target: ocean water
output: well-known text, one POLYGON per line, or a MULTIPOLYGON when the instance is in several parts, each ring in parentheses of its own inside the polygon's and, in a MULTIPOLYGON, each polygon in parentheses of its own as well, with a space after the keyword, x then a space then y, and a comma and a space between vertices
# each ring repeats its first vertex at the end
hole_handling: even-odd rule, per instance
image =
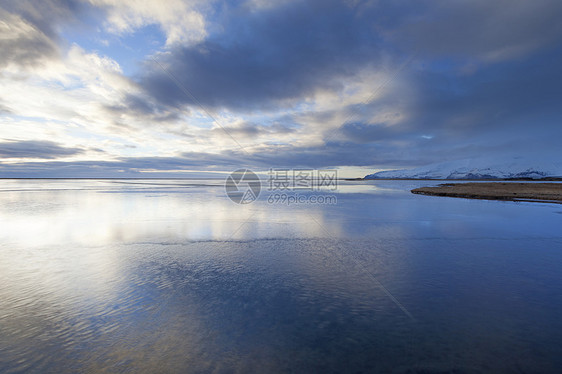
POLYGON ((233 373, 562 373, 562 205, 461 199, 412 195, 409 189, 434 183, 426 181, 341 181, 336 191, 312 191, 302 195, 336 196, 337 204, 273 203, 265 189, 254 203, 237 205, 227 197, 221 180, 0 180, 0 373, 144 373, 233 373))

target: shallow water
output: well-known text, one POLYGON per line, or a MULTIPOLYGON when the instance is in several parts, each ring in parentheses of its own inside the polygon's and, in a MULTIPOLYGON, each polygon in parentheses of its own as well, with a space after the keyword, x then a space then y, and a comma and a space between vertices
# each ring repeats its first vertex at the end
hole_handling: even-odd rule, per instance
POLYGON ((341 182, 337 191, 321 193, 337 196, 337 204, 268 204, 266 191, 252 204, 238 205, 227 199, 221 180, 117 181, 113 180, 1 180, 0 191, 0 373, 149 372, 248 372, 559 373, 562 369, 562 209, 562 205, 473 200, 412 195, 408 190, 434 182, 387 181, 341 182))

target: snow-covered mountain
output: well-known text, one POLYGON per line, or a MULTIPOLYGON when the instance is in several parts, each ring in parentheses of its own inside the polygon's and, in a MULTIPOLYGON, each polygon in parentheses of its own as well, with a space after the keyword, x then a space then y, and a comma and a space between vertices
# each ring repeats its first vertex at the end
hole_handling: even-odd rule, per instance
POLYGON ((383 171, 365 176, 365 179, 392 178, 411 179, 493 179, 526 178, 539 179, 547 177, 562 177, 562 156, 559 160, 548 162, 534 160, 515 158, 491 161, 483 158, 479 159, 458 160, 429 165, 413 169, 395 170, 383 171))

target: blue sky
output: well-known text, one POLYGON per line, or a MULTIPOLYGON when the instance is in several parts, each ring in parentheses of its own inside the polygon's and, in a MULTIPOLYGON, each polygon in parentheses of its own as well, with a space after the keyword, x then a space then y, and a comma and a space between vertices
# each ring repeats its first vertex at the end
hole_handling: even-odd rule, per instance
POLYGON ((243 167, 259 170, 274 168, 338 168, 341 176, 362 176, 377 170, 417 167, 446 160, 481 158, 550 159, 558 153, 562 115, 562 3, 558 1, 411 1, 389 2, 350 0, 303 1, 299 0, 184 1, 50 0, 43 1, 7 0, 0 2, 0 177, 136 177, 195 176, 194 170, 213 176, 243 167))

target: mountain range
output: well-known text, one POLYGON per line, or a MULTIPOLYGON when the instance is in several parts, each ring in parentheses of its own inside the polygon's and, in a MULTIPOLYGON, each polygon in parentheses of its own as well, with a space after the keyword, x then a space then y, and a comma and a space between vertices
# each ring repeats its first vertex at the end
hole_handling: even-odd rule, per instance
POLYGON ((547 162, 541 160, 523 159, 515 157, 501 160, 495 159, 493 162, 486 158, 457 160, 438 163, 412 169, 390 170, 382 171, 367 175, 363 178, 368 179, 532 179, 536 180, 546 178, 553 178, 562 177, 562 156, 556 160, 547 162))

